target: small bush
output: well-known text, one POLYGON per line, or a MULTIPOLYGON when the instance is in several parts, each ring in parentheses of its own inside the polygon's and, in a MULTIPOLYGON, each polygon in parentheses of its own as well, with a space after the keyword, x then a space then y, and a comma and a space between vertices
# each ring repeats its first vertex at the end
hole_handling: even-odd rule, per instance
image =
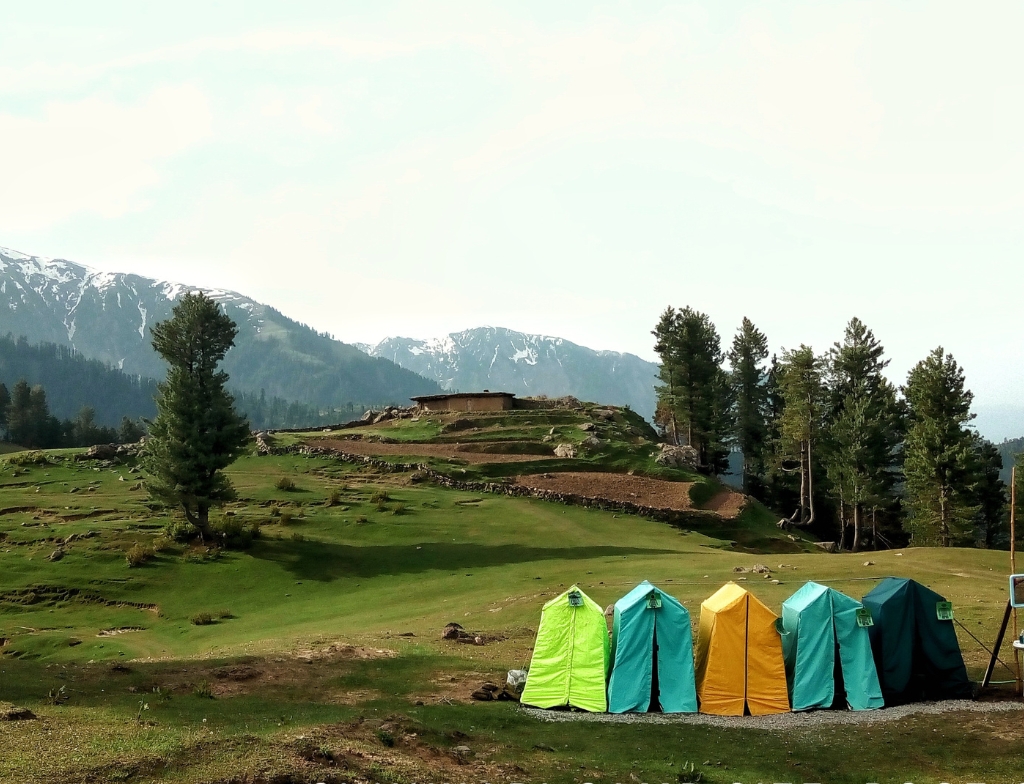
POLYGON ((262 535, 262 527, 260 521, 253 521, 250 525, 249 531, 252 539, 254 540, 259 539, 262 535))
POLYGON ((287 492, 295 491, 296 487, 295 483, 290 477, 281 477, 275 485, 276 489, 287 492))
POLYGON ((693 483, 689 489, 689 495, 691 502, 695 508, 701 508, 716 495, 722 488, 717 483, 710 481, 699 481, 693 483))
POLYGON ((126 558, 129 568, 139 567, 156 557, 153 548, 136 543, 126 553, 126 558))
POLYGON ((48 692, 47 699, 48 704, 55 706, 63 705, 68 701, 69 696, 66 689, 63 685, 56 689, 52 689, 48 692))
POLYGON ((376 733, 378 739, 385 747, 393 747, 395 744, 394 736, 389 732, 383 729, 379 729, 376 733))
POLYGON ((333 507, 339 505, 342 497, 340 490, 335 488, 330 491, 326 504, 329 507, 333 507))
POLYGON ((270 512, 270 516, 273 518, 279 517, 281 514, 281 510, 278 506, 273 506, 270 512))
POLYGON ((355 518, 355 522, 358 524, 365 524, 368 522, 368 518, 364 515, 360 515, 355 518))
POLYGON ((194 615, 190 618, 190 622, 194 625, 199 626, 213 625, 215 621, 212 614, 208 612, 201 612, 194 615))
POLYGON ((400 515, 405 514, 406 510, 405 504, 401 503, 396 503, 390 512, 394 515, 400 515))
POLYGON ((233 549, 247 549, 251 544, 253 539, 258 537, 258 523, 248 525, 236 517, 226 517, 214 526, 217 533, 226 547, 233 549), (255 528, 257 533, 253 534, 255 528))
POLYGON ((165 534, 157 537, 153 543, 153 549, 155 553, 163 552, 169 549, 174 545, 174 541, 165 534))
POLYGON ((294 517, 293 513, 289 511, 285 511, 280 514, 280 524, 284 526, 290 525, 294 517))
POLYGON ((202 681, 195 685, 193 691, 194 696, 204 699, 213 699, 213 693, 208 681, 202 681))
POLYGON ((304 542, 304 535, 300 532, 294 532, 291 537, 294 542, 304 542))
POLYGON ((380 506, 382 504, 390 500, 389 493, 385 490, 378 490, 371 495, 370 501, 380 506))
POLYGON ((388 511, 388 507, 384 500, 378 500, 376 503, 376 510, 379 512, 384 512, 388 511))
POLYGON ((198 529, 188 521, 173 521, 165 527, 165 535, 174 542, 183 543, 189 542, 197 537, 199 533, 198 529))

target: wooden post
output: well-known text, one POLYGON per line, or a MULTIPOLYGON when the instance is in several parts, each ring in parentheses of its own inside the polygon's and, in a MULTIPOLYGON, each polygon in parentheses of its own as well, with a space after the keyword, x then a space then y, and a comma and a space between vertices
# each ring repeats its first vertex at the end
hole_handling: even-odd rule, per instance
MULTIPOLYGON (((1011 574, 1016 574, 1016 548, 1015 525, 1016 499, 1016 465, 1011 470, 1011 498, 1010 521, 1010 548, 1011 574)), ((1022 678, 1020 650, 1014 647, 1014 660, 1016 671, 1016 691, 1018 695, 1024 694, 1024 682, 1022 678)), ((1013 638, 1016 643, 1019 633, 1017 611, 1015 607, 1012 614, 1013 620, 1013 638)))

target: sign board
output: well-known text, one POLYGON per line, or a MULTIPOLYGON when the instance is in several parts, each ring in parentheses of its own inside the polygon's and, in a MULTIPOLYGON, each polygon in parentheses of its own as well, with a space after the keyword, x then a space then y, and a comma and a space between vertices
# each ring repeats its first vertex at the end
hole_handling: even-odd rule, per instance
POLYGON ((1009 581, 1009 593, 1011 605, 1015 608, 1020 608, 1024 607, 1024 574, 1015 574, 1010 576, 1009 581))
POLYGON ((856 620, 858 627, 861 627, 865 628, 873 626, 873 618, 870 612, 867 608, 862 607, 857 609, 856 614, 856 620))
POLYGON ((953 621, 953 606, 951 602, 945 601, 936 602, 936 612, 938 620, 947 621, 953 621))

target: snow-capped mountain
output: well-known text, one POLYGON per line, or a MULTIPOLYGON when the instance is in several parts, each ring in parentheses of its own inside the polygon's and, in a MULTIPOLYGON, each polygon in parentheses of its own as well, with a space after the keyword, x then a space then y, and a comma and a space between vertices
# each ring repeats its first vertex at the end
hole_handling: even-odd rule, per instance
MULTIPOLYGON (((150 344, 149 327, 169 317, 176 300, 194 287, 129 274, 101 272, 67 260, 45 259, 0 247, 0 333, 26 337, 31 342, 52 342, 71 346, 87 357, 99 359, 132 374, 161 378, 166 370, 150 344)), ((440 391, 437 384, 382 359, 370 359, 354 347, 318 333, 286 317, 276 310, 233 291, 203 290, 219 302, 238 325, 237 345, 228 354, 224 364, 235 388, 315 404, 336 406, 351 403, 406 402, 409 396, 440 391)))
POLYGON ((440 339, 425 340, 397 337, 388 338, 373 346, 359 346, 372 356, 388 359, 403 367, 435 380, 445 389, 466 391, 485 389, 512 392, 519 395, 574 396, 584 400, 614 405, 627 404, 645 417, 653 417, 655 405, 654 384, 658 366, 632 354, 593 350, 560 338, 527 334, 503 328, 483 327, 450 334, 440 339))

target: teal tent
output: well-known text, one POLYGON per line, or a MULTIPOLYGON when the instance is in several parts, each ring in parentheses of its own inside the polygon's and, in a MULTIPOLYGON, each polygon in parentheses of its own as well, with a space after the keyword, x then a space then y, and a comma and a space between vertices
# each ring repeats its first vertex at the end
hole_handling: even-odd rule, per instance
POLYGON ((861 603, 835 590, 813 582, 808 582, 782 604, 783 648, 791 705, 794 711, 847 706, 855 711, 882 708, 884 703, 872 653, 869 631, 870 617, 865 615, 861 603))
POLYGON ((869 629, 877 670, 887 706, 919 700, 970 699, 973 693, 959 646, 952 618, 952 606, 941 596, 915 581, 890 577, 885 579, 862 599, 873 618, 873 626, 869 629))
POLYGON ((696 712, 697 708, 690 615, 683 605, 645 580, 615 604, 612 636, 611 671, 608 687, 609 711, 613 713, 641 712, 659 708, 665 712, 696 712))

